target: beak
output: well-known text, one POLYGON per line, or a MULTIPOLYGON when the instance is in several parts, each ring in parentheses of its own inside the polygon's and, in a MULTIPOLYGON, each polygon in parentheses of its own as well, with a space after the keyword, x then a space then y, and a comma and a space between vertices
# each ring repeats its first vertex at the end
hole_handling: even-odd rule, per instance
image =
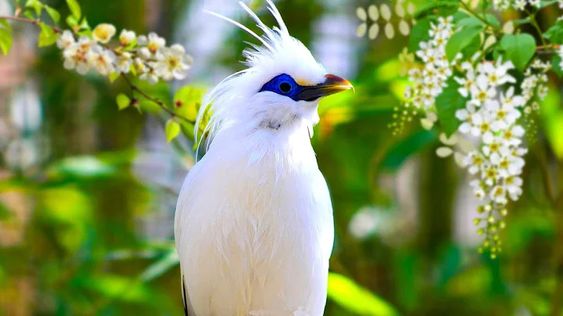
POLYGON ((303 87, 302 91, 298 93, 297 97, 299 100, 312 101, 322 97, 349 90, 353 88, 352 84, 347 80, 335 75, 327 74, 323 83, 313 86, 307 86, 303 87))

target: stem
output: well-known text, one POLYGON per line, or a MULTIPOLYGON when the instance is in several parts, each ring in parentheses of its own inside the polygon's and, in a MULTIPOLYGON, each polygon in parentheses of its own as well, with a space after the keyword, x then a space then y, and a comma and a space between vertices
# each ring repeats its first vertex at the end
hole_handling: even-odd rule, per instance
POLYGON ((484 18, 470 8, 467 4, 462 1, 464 0, 459 0, 459 2, 466 11, 470 14, 484 23, 494 29, 498 28, 492 24, 484 18))
POLYGON ((183 116, 179 115, 175 112, 166 106, 166 104, 162 101, 149 95, 145 92, 139 87, 133 83, 127 75, 121 72, 121 76, 131 89, 134 93, 135 92, 139 93, 142 97, 151 102, 159 106, 163 110, 173 117, 181 119, 190 124, 194 124, 195 122, 183 116))
POLYGON ((543 45, 537 46, 536 51, 539 54, 552 54, 557 53, 557 51, 561 46, 562 45, 554 44, 549 44, 547 45, 543 45))
MULTIPOLYGON (((0 19, 10 20, 13 21, 25 23, 32 24, 39 27, 40 23, 43 23, 39 20, 37 20, 26 18, 15 16, 0 16, 0 19)), ((44 24, 51 28, 56 33, 62 33, 61 29, 55 26, 44 24)))
POLYGON ((532 14, 532 13, 527 10, 526 9, 526 13, 528 13, 530 18, 530 23, 534 28, 537 32, 539 37, 542 44, 542 46, 546 46, 546 43, 543 37, 543 34, 539 25, 537 22, 536 17, 537 12, 532 14))

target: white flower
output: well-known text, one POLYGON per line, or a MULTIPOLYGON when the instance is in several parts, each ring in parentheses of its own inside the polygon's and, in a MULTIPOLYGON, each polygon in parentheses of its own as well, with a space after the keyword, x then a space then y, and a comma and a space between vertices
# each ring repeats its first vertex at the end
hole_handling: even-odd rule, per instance
POLYGON ((144 74, 147 70, 148 67, 147 67, 142 59, 137 57, 133 61, 133 66, 135 70, 136 73, 140 75, 144 74))
POLYGON ((471 90, 470 90, 472 98, 472 102, 476 105, 480 106, 488 99, 494 98, 496 95, 496 91, 495 86, 489 84, 487 76, 481 74, 477 76, 476 80, 476 84, 472 86, 471 90))
POLYGON ((505 105, 501 105, 497 100, 487 100, 484 105, 486 110, 492 115, 492 121, 491 126, 493 131, 497 132, 505 129, 509 126, 513 124, 521 115, 521 113, 513 107, 505 105))
POLYGON ((500 99, 501 103, 503 106, 514 107, 519 107, 524 105, 525 101, 523 97, 518 95, 514 95, 514 86, 510 86, 505 93, 501 92, 500 99))
POLYGON ((514 84, 515 80, 507 71, 514 68, 513 64, 509 61, 505 63, 502 63, 502 59, 499 59, 494 65, 491 63, 481 63, 478 68, 478 70, 482 75, 486 77, 489 85, 496 86, 502 85, 509 82, 514 84))
POLYGON ((473 192, 477 198, 481 200, 484 199, 485 195, 485 191, 480 181, 476 180, 473 180, 469 183, 473 190, 473 192))
POLYGON ((155 65, 157 63, 150 63, 143 73, 140 75, 140 79, 148 81, 152 83, 154 83, 158 82, 159 78, 159 75, 156 70, 155 65))
POLYGON ((153 55, 157 53, 161 48, 165 46, 166 42, 164 38, 159 37, 158 35, 154 33, 150 33, 147 40, 146 45, 147 48, 153 55))
POLYGON ((492 136, 489 140, 489 138, 482 140, 484 141, 484 145, 482 149, 483 152, 485 156, 490 156, 494 154, 500 155, 503 151, 507 150, 506 149, 505 145, 500 138, 492 136))
POLYGON ((132 57, 131 53, 126 52, 122 52, 117 58, 116 65, 116 70, 121 73, 128 73, 130 70, 133 63, 132 57))
POLYGON ((64 63, 64 67, 67 69, 76 69, 77 72, 81 74, 86 74, 90 68, 89 59, 92 52, 92 47, 96 44, 88 38, 83 36, 84 37, 79 38, 78 42, 69 46, 63 51, 64 63))
POLYGON ((465 108, 457 110, 455 115, 462 123, 459 127, 458 129, 461 133, 466 134, 470 133, 471 129, 477 127, 477 125, 475 121, 475 115, 477 111, 477 109, 473 104, 469 103, 465 108))
POLYGON ((517 176, 510 176, 504 179, 504 185, 506 188, 511 199, 514 201, 518 200, 518 199, 522 193, 522 186, 523 182, 522 178, 521 178, 517 176))
POLYGON ((464 97, 468 97, 469 93, 473 88, 474 90, 475 82, 475 74, 472 68, 471 68, 467 70, 465 77, 461 78, 457 77, 453 78, 460 84, 461 87, 457 91, 464 97))
POLYGON ((474 136, 481 136, 486 143, 492 136, 492 124, 493 118, 490 112, 485 111, 481 111, 473 115, 473 119, 474 125, 471 130, 471 134, 474 136))
POLYGON ((491 190, 490 197, 494 202, 501 204, 505 204, 508 202, 506 196, 506 190, 503 186, 499 185, 497 185, 491 190))
POLYGON ((58 48, 62 49, 66 49, 75 44, 75 39, 73 35, 69 30, 65 30, 59 38, 58 37, 57 44, 58 48))
POLYGON ((161 53, 156 64, 156 70, 159 76, 166 80, 178 79, 178 80, 186 78, 187 71, 191 62, 190 58, 186 54, 184 48, 180 45, 175 44, 168 48, 164 48, 161 53))
POLYGON ((484 165, 485 161, 484 157, 479 152, 475 151, 468 153, 463 162, 466 168, 467 167, 470 174, 476 174, 481 170, 484 165))
POLYGON ((136 37, 136 36, 135 32, 124 29, 120 34, 119 39, 121 45, 123 46, 127 46, 131 44, 135 41, 136 37))
POLYGON ((103 43, 108 43, 115 34, 116 30, 115 26, 111 25, 112 24, 102 23, 104 24, 100 24, 94 29, 92 34, 94 39, 98 42, 103 43))
POLYGON ((514 146, 519 146, 522 142, 522 137, 524 136, 525 130, 519 125, 515 125, 510 128, 508 128, 503 131, 502 132, 501 137, 506 144, 514 146))
POLYGON ((111 51, 97 46, 89 56, 89 62, 92 68, 96 69, 97 72, 104 76, 107 76, 115 70, 114 63, 116 60, 115 54, 111 51))

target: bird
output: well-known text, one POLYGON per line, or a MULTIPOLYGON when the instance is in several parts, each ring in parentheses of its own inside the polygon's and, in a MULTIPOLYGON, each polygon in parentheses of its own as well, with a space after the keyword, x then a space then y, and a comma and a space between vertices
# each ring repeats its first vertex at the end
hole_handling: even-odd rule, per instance
POLYGON ((207 93, 197 116, 195 131, 203 129, 207 141, 205 153, 188 172, 181 189, 176 206, 174 229, 176 247, 180 263, 183 302, 185 315, 200 316, 260 315, 277 316, 322 316, 326 304, 329 262, 334 240, 333 210, 327 183, 319 169, 311 142, 313 126, 319 122, 318 108, 319 100, 327 96, 352 89, 352 83, 338 76, 329 74, 302 42, 291 36, 279 11, 271 0, 267 0, 267 8, 277 25, 269 28, 243 1, 238 3, 256 23, 262 35, 232 19, 213 12, 209 13, 238 27, 257 39, 260 44, 250 44, 243 52, 245 69, 228 76, 207 93))

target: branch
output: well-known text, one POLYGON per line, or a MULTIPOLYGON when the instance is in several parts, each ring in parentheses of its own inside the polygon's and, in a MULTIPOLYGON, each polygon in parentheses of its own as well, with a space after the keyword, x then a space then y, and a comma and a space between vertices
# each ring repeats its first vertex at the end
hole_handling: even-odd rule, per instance
POLYGON ((464 9, 473 16, 492 28, 494 29, 498 29, 497 28, 496 26, 492 24, 484 18, 470 8, 463 0, 459 0, 459 2, 464 9))
POLYGON ((0 19, 10 20, 13 21, 25 23, 32 24, 38 27, 40 26, 40 22, 47 26, 51 28, 54 32, 58 34, 62 33, 62 30, 58 27, 46 24, 37 19, 37 20, 26 18, 14 16, 0 16, 0 19))
POLYGON ((543 34, 541 29, 538 23, 537 22, 536 17, 537 11, 534 13, 532 13, 527 10, 526 11, 527 14, 528 12, 530 20, 530 24, 531 24, 538 34, 539 37, 542 44, 542 46, 546 46, 546 43, 544 37, 543 39, 543 34))
POLYGON ((167 108, 166 104, 162 101, 149 95, 145 92, 139 87, 133 83, 127 75, 121 72, 121 76, 131 89, 133 91, 139 93, 142 97, 151 102, 159 106, 163 110, 173 117, 178 118, 186 122, 191 124, 195 124, 195 122, 183 116, 179 115, 168 107, 167 108))

